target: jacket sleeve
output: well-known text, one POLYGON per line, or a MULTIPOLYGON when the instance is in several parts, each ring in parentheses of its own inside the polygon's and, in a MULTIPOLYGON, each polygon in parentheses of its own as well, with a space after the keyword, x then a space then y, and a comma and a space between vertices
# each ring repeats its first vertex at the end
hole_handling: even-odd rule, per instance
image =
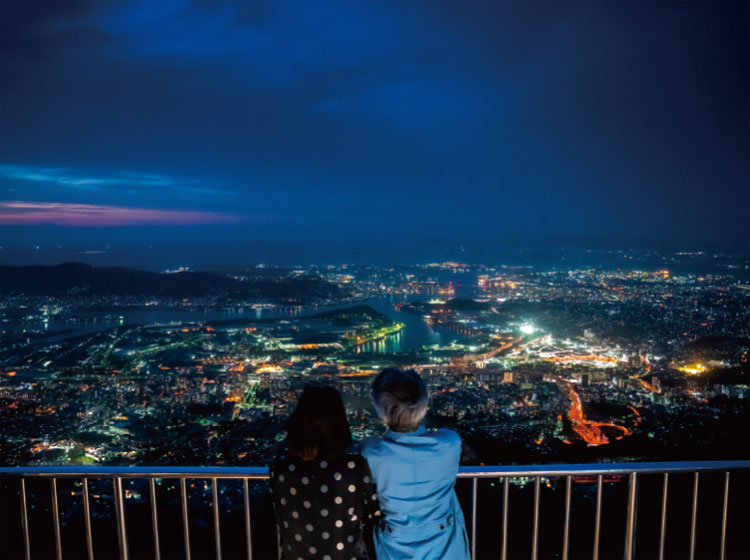
POLYGON ((365 522, 373 520, 381 515, 376 487, 370 470, 367 461, 363 458, 360 463, 359 468, 360 474, 360 478, 362 482, 358 500, 364 523, 365 522))

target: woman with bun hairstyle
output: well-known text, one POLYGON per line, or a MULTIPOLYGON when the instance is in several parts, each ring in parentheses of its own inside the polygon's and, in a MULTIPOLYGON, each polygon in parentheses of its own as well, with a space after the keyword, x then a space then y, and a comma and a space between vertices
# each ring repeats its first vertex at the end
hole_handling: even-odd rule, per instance
POLYGON ((462 447, 460 436, 453 431, 444 429, 429 430, 423 425, 428 403, 427 385, 415 371, 388 368, 381 371, 373 382, 372 399, 377 413, 388 429, 382 437, 369 438, 362 443, 362 455, 366 458, 378 489, 378 497, 382 516, 373 533, 375 551, 379 559, 465 560, 470 556, 463 515, 454 489, 462 447))

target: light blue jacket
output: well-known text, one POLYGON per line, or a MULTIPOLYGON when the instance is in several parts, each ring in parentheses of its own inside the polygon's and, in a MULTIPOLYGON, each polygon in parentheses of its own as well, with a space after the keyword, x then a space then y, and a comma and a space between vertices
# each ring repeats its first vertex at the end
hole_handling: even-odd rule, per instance
POLYGON ((374 531, 374 542, 378 559, 464 560, 470 557, 463 515, 454 490, 461 451, 461 442, 459 434, 447 429, 428 430, 421 425, 417 431, 405 433, 387 431, 382 438, 373 437, 362 442, 361 453, 367 460, 376 484, 381 510, 384 517, 374 531))

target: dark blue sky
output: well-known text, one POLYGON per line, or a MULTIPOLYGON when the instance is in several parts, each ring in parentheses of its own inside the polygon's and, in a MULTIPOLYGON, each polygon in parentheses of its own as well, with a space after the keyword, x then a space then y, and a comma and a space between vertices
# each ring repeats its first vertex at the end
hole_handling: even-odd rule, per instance
POLYGON ((749 248, 747 217, 750 204, 750 4, 746 2, 374 2, 210 2, 206 1, 46 2, 2 0, 1 8, 0 186, 3 262, 60 261, 72 251, 109 249, 108 261, 140 262, 132 257, 151 247, 155 255, 180 254, 192 262, 247 261, 261 244, 280 262, 308 257, 334 262, 363 251, 387 257, 394 248, 419 261, 419 247, 530 244, 749 248))

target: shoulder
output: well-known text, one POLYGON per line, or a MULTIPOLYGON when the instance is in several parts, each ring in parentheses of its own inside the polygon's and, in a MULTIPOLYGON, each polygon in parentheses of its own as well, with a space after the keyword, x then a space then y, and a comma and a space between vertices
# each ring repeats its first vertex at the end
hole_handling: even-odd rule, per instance
POLYGON ((280 456, 275 458, 269 467, 269 476, 272 478, 276 478, 280 474, 282 474, 295 471, 299 463, 299 458, 284 456, 280 456))
POLYGON ((359 454, 347 454, 344 459, 344 462, 346 470, 352 471, 361 477, 367 475, 370 470, 366 458, 359 454))
POLYGON ((366 459, 377 453, 378 449, 382 446, 382 439, 377 436, 372 436, 362 441, 359 446, 359 453, 366 459))
POLYGON ((461 439, 460 435, 456 432, 452 430, 440 428, 438 429, 428 431, 428 433, 441 443, 445 445, 452 446, 461 446, 461 439))
POLYGON ((282 455, 275 458, 274 459, 269 467, 269 471, 277 471, 282 468, 290 464, 290 458, 282 455))

